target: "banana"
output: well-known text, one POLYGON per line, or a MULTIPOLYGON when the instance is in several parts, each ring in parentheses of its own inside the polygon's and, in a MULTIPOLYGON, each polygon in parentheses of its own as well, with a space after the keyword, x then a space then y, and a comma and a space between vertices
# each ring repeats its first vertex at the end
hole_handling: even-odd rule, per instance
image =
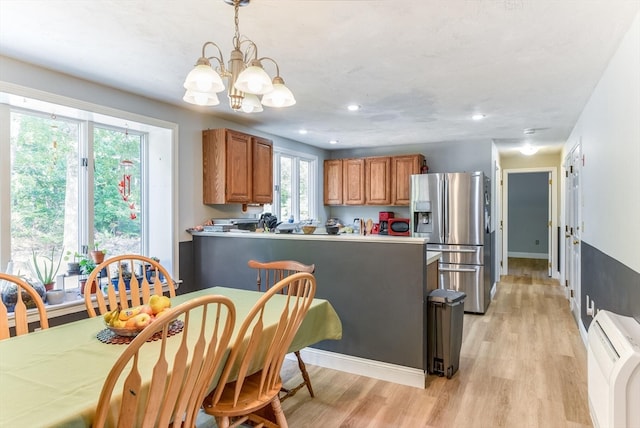
POLYGON ((135 306, 137 307, 128 308, 120 311, 118 318, 122 321, 126 321, 131 318, 139 314, 142 310, 142 306, 135 306))
POLYGON ((112 320, 113 320, 118 317, 118 315, 119 309, 115 309, 104 314, 103 316, 105 323, 110 324, 112 320))

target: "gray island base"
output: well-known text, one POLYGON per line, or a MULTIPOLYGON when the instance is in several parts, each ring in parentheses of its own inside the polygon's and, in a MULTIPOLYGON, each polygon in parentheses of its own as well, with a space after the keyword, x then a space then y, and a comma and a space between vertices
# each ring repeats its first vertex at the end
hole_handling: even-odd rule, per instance
POLYGON ((348 235, 318 235, 243 233, 216 233, 194 232, 193 243, 196 284, 203 288, 219 285, 252 290, 256 288, 256 273, 246 265, 251 258, 260 261, 283 260, 295 260, 307 264, 315 264, 315 274, 318 286, 316 296, 329 301, 340 317, 343 328, 343 339, 338 341, 329 340, 320 342, 302 351, 305 362, 417 387, 424 388, 426 369, 426 305, 428 291, 437 288, 437 275, 430 275, 431 284, 427 284, 427 262, 437 266, 439 253, 427 253, 426 240, 422 238, 348 235))

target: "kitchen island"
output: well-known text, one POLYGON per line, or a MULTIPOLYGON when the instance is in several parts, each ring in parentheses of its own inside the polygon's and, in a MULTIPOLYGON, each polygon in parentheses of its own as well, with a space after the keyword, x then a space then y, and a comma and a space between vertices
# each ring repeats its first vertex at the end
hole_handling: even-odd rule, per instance
POLYGON ((358 373, 423 388, 426 368, 426 304, 428 291, 437 288, 437 274, 433 275, 431 269, 437 268, 439 253, 426 252, 426 239, 420 238, 368 235, 285 234, 225 232, 193 232, 193 249, 196 283, 205 288, 222 284, 243 289, 256 289, 256 272, 247 267, 247 261, 294 260, 307 264, 315 264, 315 274, 318 286, 316 297, 329 300, 343 323, 343 339, 339 341, 324 341, 318 343, 302 354, 308 363, 358 373), (426 274, 429 266, 431 275, 426 274))

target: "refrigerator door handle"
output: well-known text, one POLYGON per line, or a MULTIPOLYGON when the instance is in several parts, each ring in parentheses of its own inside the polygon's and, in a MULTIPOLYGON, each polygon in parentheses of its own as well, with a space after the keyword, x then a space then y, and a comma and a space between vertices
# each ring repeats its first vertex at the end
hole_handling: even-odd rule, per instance
POLYGON ((475 249, 449 249, 439 248, 437 249, 432 250, 435 251, 442 252, 457 253, 475 253, 478 251, 475 249))
POLYGON ((470 273, 474 273, 478 270, 475 268, 449 268, 439 267, 439 271, 444 272, 459 272, 470 273))
POLYGON ((448 178, 446 173, 443 178, 443 190, 442 223, 443 227, 442 228, 444 236, 441 239, 440 243, 449 243, 449 226, 448 222, 449 218, 449 211, 448 206, 449 202, 448 191, 448 178))

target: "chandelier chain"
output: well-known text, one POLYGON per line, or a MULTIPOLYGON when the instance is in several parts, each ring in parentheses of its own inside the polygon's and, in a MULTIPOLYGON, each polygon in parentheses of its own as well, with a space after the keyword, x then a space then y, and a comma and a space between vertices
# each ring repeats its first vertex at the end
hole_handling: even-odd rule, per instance
POLYGON ((234 47, 239 50, 240 43, 239 22, 239 1, 237 0, 235 1, 234 2, 234 8, 235 12, 234 19, 235 28, 234 41, 234 47))

